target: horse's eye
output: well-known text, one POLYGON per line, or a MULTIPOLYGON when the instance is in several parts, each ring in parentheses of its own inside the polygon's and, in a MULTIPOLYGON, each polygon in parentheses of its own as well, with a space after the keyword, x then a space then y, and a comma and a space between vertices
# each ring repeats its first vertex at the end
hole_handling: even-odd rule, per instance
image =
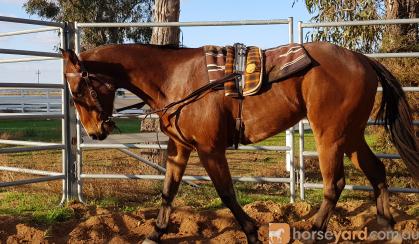
POLYGON ((72 93, 74 99, 78 99, 82 98, 83 95, 81 93, 77 92, 78 93, 72 93))

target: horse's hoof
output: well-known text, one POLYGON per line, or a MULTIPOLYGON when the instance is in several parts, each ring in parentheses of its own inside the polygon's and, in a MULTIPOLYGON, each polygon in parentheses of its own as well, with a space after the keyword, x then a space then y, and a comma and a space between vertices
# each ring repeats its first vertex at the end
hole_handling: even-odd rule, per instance
POLYGON ((154 241, 147 238, 141 243, 144 244, 156 244, 158 243, 154 241))
POLYGON ((394 230, 395 221, 391 218, 389 219, 378 215, 377 218, 377 222, 382 228, 382 230, 394 230))
POLYGON ((262 244, 262 242, 258 239, 257 235, 249 235, 248 237, 247 235, 247 240, 249 244, 262 244))

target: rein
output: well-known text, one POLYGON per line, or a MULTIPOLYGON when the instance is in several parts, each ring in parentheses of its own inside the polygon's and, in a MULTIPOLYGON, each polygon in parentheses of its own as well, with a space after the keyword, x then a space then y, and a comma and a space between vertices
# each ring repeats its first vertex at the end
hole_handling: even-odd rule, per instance
MULTIPOLYGON (((205 92, 212 90, 218 90, 224 88, 224 83, 230 80, 240 78, 242 74, 236 72, 226 76, 221 79, 216 80, 205 85, 195 90, 185 97, 177 101, 170 103, 162 108, 151 110, 145 112, 146 117, 152 114, 163 112, 162 116, 171 108, 175 106, 183 103, 188 101, 201 95, 205 92)), ((105 122, 112 122, 112 115, 107 115, 103 109, 98 98, 97 92, 94 89, 92 85, 91 78, 94 78, 100 81, 99 77, 95 74, 91 74, 81 65, 81 72, 64 73, 67 78, 82 78, 85 83, 90 95, 94 101, 96 106, 99 111, 100 117, 105 122)), ((236 129, 235 134, 233 139, 236 150, 240 139, 241 127, 241 120, 236 122, 236 129)), ((139 108, 143 107, 146 103, 142 102, 136 104, 117 109, 117 112, 133 108, 139 108)), ((114 86, 106 81, 102 83, 110 90, 115 90, 114 86)), ((241 103, 240 101, 239 110, 239 118, 241 113, 241 103)), ((74 95, 72 94, 73 98, 74 100, 74 95)))
POLYGON ((148 115, 160 112, 163 112, 163 115, 171 108, 177 105, 185 102, 200 95, 205 92, 209 90, 214 90, 222 88, 225 82, 235 78, 235 77, 240 76, 242 75, 237 73, 233 73, 228 75, 223 78, 209 83, 195 90, 187 96, 177 101, 171 103, 162 108, 148 111, 144 114, 148 115))

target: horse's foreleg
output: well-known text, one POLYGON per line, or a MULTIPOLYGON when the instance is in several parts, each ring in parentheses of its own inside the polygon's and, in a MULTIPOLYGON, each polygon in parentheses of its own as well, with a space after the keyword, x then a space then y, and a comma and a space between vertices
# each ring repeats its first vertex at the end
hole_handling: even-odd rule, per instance
POLYGON ((191 150, 186 148, 180 144, 177 143, 172 140, 169 140, 168 147, 168 157, 166 167, 166 171, 162 195, 162 205, 159 212, 156 222, 155 230, 147 239, 154 241, 159 241, 162 234, 164 234, 167 228, 171 211, 172 206, 172 202, 177 192, 186 167, 190 154, 191 150))
POLYGON ((218 152, 214 153, 206 153, 198 150, 199 157, 202 163, 211 179, 218 194, 222 201, 231 211, 245 233, 248 241, 248 243, 261 243, 258 239, 258 229, 254 222, 243 210, 237 201, 229 169, 225 155, 225 151, 218 152))
POLYGON ((325 231, 328 223, 331 216, 342 191, 345 185, 345 181, 343 163, 343 152, 342 148, 337 142, 331 143, 325 143, 324 144, 322 140, 318 145, 320 168, 323 180, 323 192, 324 196, 323 201, 319 210, 315 218, 313 229, 325 231))

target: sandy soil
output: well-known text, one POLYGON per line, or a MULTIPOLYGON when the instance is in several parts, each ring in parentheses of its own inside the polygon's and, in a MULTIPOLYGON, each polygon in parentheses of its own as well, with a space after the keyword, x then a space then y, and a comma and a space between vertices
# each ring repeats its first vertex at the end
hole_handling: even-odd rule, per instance
MULTIPOLYGON (((99 208, 88 208, 81 204, 72 204, 72 208, 75 212, 76 218, 66 222, 57 224, 50 228, 38 226, 31 223, 26 219, 7 216, 0 216, 0 243, 6 243, 136 243, 140 243, 152 229, 158 209, 142 209, 130 213, 116 212, 99 208)), ((186 207, 180 207, 175 210, 171 217, 171 224, 167 233, 162 237, 162 243, 246 243, 245 236, 231 214, 228 209, 199 211, 186 207)), ((264 202, 255 202, 244 207, 245 211, 260 224, 259 237, 264 243, 268 243, 268 223, 277 222, 285 222, 300 230, 308 230, 312 219, 318 207, 302 202, 294 204, 280 205, 269 201, 264 202)), ((340 202, 329 225, 329 230, 335 231, 344 230, 361 230, 368 226, 368 231, 378 230, 382 229, 375 220, 375 207, 370 202, 360 201, 340 202)), ((397 222, 395 230, 418 231, 418 219, 401 211, 393 209, 393 214, 397 222)), ((390 243, 401 243, 401 241, 394 241, 390 243)), ((369 241, 375 243, 383 243, 375 241, 369 241)))

